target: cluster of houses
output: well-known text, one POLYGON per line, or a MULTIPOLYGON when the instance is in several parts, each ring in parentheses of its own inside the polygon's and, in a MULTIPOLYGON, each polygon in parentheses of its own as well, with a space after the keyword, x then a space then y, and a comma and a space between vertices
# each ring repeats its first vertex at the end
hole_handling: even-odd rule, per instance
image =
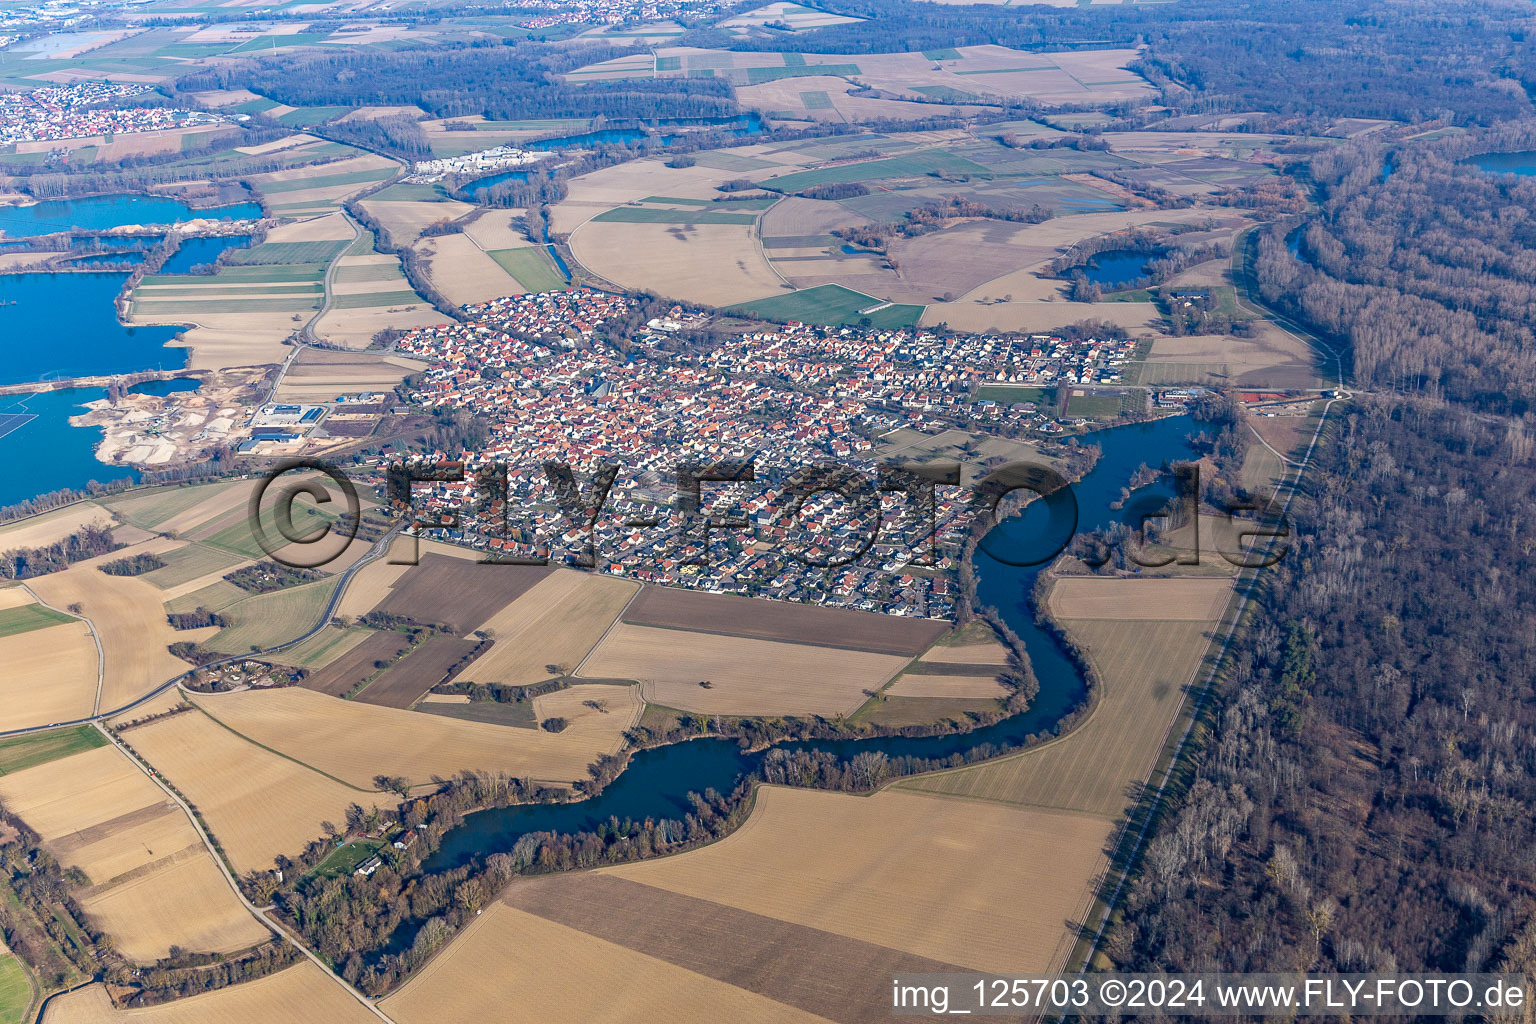
POLYGON ((499 146, 493 148, 457 156, 415 162, 412 167, 412 173, 402 180, 407 182, 428 184, 438 182, 450 175, 472 176, 538 163, 549 155, 508 146, 499 146))
POLYGON ((136 108, 100 108, 93 105, 138 94, 146 90, 147 86, 91 82, 83 82, 67 86, 48 86, 26 91, 0 94, 0 144, 35 141, 55 141, 125 133, 133 133, 213 123, 223 120, 219 115, 198 111, 152 107, 136 108))
POLYGON ((461 519, 449 538, 494 552, 525 555, 544 548, 581 555, 592 543, 600 570, 658 583, 931 617, 951 615, 955 589, 953 554, 969 520, 964 491, 940 487, 932 519, 915 514, 904 495, 884 493, 877 541, 854 561, 846 557, 866 547, 870 523, 827 492, 801 503, 785 496, 784 483, 805 466, 839 466, 876 480, 884 434, 906 427, 934 433, 975 414, 972 396, 979 385, 1001 380, 1031 360, 1107 360, 1131 349, 1125 344, 945 332, 824 327, 801 324, 755 325, 688 354, 673 354, 677 332, 706 323, 708 316, 676 306, 635 329, 639 308, 629 296, 577 289, 497 300, 467 309, 469 321, 414 330, 396 342, 397 351, 430 363, 410 399, 426 409, 472 409, 491 431, 478 450, 436 452, 439 460, 507 466, 507 502, 478 507, 474 473, 461 482, 420 484, 412 506, 416 515, 457 512, 461 519), (591 533, 562 512, 542 467, 549 462, 572 464, 584 473, 602 464, 618 464, 619 474, 591 533), (702 513, 739 526, 705 529, 675 506, 677 466, 750 459, 756 479, 704 486, 702 513), (627 327, 625 349, 602 342, 622 323, 627 327), (928 537, 935 529, 941 544, 933 565, 928 537))
POLYGON ((680 16, 695 19, 718 14, 728 6, 719 0, 507 0, 502 6, 514 11, 527 10, 535 12, 532 16, 518 19, 524 27, 536 29, 568 24, 610 24, 652 22, 675 18, 680 16))

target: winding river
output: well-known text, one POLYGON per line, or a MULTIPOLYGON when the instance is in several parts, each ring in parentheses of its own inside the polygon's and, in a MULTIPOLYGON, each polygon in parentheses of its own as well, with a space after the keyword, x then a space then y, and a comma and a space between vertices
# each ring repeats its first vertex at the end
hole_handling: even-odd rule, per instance
MULTIPOLYGON (((743 752, 734 739, 708 737, 636 752, 625 771, 597 797, 576 803, 521 805, 475 812, 445 837, 439 849, 424 865, 428 871, 450 868, 494 852, 509 850, 523 834, 540 831, 568 833, 593 830, 609 819, 679 818, 692 808, 687 794, 712 788, 723 794, 761 763, 764 751, 743 752)), ((968 733, 919 738, 889 737, 839 741, 809 741, 780 744, 786 750, 823 750, 844 758, 866 751, 934 758, 962 754, 983 744, 1020 745, 1033 736, 1056 733, 1064 717, 1082 704, 1088 695, 1080 670, 1054 636, 1036 624, 1030 597, 1043 565, 1021 568, 999 562, 978 549, 976 567, 979 603, 995 607, 1023 642, 1039 684, 1039 693, 1027 711, 968 733)), ((1101 446, 1101 455, 1094 468, 1073 486, 1078 508, 1078 532, 1105 527, 1119 515, 1111 507, 1139 465, 1184 461, 1194 453, 1187 439, 1199 427, 1185 416, 1097 431, 1086 439, 1101 446)), ((991 550, 1029 550, 1054 532, 1045 502, 1034 502, 1019 516, 1000 523, 986 539, 991 550)), ((1162 484, 1154 484, 1137 494, 1158 494, 1162 484)))

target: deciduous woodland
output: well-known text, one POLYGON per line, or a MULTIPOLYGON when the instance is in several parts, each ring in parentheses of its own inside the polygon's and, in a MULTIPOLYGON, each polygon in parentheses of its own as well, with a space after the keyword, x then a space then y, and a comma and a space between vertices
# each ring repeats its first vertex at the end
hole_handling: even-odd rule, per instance
MULTIPOLYGON (((1112 932, 1106 952, 1123 968, 1175 970, 1492 971, 1531 915, 1536 851, 1536 640, 1530 524, 1536 516, 1536 467, 1530 427, 1426 400, 1371 398, 1355 403, 1321 445, 1306 495, 1292 508, 1298 529, 1294 550, 1272 577, 1256 627, 1236 648, 1218 715, 1183 807, 1152 840, 1123 925, 1112 932)), ((1520 960, 1513 969, 1530 969, 1528 942, 1520 960)))

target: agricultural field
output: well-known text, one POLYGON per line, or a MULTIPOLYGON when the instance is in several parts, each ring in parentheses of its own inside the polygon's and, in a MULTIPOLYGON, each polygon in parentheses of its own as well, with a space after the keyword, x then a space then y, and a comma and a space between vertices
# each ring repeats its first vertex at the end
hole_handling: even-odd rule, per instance
POLYGON ((360 642, 322 668, 312 672, 303 684, 305 688, 336 697, 349 697, 364 683, 380 672, 382 666, 392 663, 409 648, 409 640, 400 632, 357 630, 364 635, 360 642))
POLYGON ((1014 50, 995 45, 961 47, 946 51, 847 55, 746 52, 661 47, 652 61, 623 57, 578 69, 566 75, 568 81, 578 82, 632 78, 704 76, 723 79, 740 88, 811 76, 857 79, 860 83, 901 97, 946 99, 964 103, 1028 99, 1047 105, 1141 99, 1155 94, 1151 84, 1126 68, 1138 56, 1135 50, 1101 50, 1039 53, 1014 50))
POLYGON ((0 947, 0 1022, 7 1024, 25 1024, 33 1019, 28 1013, 36 997, 36 988, 29 971, 19 958, 0 947))
POLYGON ((227 607, 221 613, 231 624, 203 642, 205 647, 221 653, 234 654, 272 647, 297 638, 318 626, 339 581, 335 577, 251 597, 227 607))
POLYGON ((293 331, 312 318, 323 302, 323 280, 327 265, 354 240, 357 234, 340 213, 274 227, 260 246, 235 251, 216 275, 147 275, 132 294, 129 323, 193 325, 177 343, 192 349, 187 366, 194 369, 213 369, 283 362, 289 353, 284 343, 293 331))
POLYGON ((115 1010, 103 985, 95 984, 59 996, 50 1002, 42 1024, 312 1024, 319 1019, 329 1024, 376 1024, 378 1018, 352 998, 318 967, 307 961, 303 961, 269 976, 200 995, 154 1006, 129 1010, 115 1010))
MULTIPOLYGON (((59 616, 58 623, 24 632, 6 633, 0 640, 0 701, 0 730, 28 728, 88 717, 94 709, 100 662, 88 624, 67 616, 59 616)), ((0 624, 16 625, 13 616, 37 605, 0 611, 0 624)))
POLYGON ((105 745, 107 741, 97 730, 87 724, 66 729, 36 733, 0 740, 0 777, 67 757, 105 745))
MULTIPOLYGON (((726 970, 710 937, 676 925, 690 899, 741 911, 742 942, 782 936, 769 955, 792 957, 795 944, 867 943, 948 965, 934 970, 1047 971, 1059 965, 1073 938, 1065 922, 1080 918, 1111 822, 1095 818, 886 790, 869 797, 770 786, 759 789, 754 809, 743 827, 719 843, 673 857, 571 877, 557 905, 537 905, 554 920, 583 913, 582 889, 624 880, 606 901, 613 931, 649 937, 643 918, 663 922, 680 950, 706 956, 726 970)), ((541 879, 515 884, 505 899, 533 907, 541 879)), ((788 970, 781 982, 798 995, 791 1003, 812 994, 815 975, 801 981, 788 970)), ((833 989, 843 1006, 860 1005, 839 985, 833 989)), ((871 970, 866 984, 889 973, 871 970)), ((600 922, 583 919, 577 927, 598 927, 600 922)))
POLYGON ((396 993, 381 1001, 381 1008, 400 1024, 433 1024, 445 1020, 492 1020, 505 1013, 511 999, 530 1020, 738 1020, 778 1024, 813 1024, 824 1019, 673 963, 665 955, 650 955, 499 902, 490 906, 445 950, 396 993), (621 1019, 613 1016, 615 1006, 629 1011, 621 1019))
MULTIPOLYGON (((339 394, 354 392, 389 392, 407 376, 424 368, 424 363, 380 352, 324 350, 311 347, 304 350, 290 365, 276 393, 277 401, 314 402, 332 401, 339 394)), ((438 323, 444 318, 435 314, 431 322, 438 323)))
POLYGON ((82 615, 91 622, 104 654, 104 676, 99 706, 104 710, 120 707, 187 670, 187 664, 171 655, 166 646, 182 640, 199 641, 206 638, 213 630, 174 631, 167 621, 161 605, 162 592, 141 578, 108 576, 97 569, 98 564, 143 552, 164 552, 177 542, 155 539, 75 564, 68 569, 29 581, 30 588, 51 605, 64 609, 78 603, 82 615))
POLYGON ((176 486, 129 492, 123 496, 116 496, 103 500, 109 509, 126 522, 149 530, 162 531, 178 535, 248 501, 251 484, 233 481, 210 484, 176 486))
POLYGON ((911 658, 907 655, 882 654, 623 623, 612 630, 584 662, 580 673, 587 678, 637 679, 647 702, 699 713, 756 716, 849 714, 888 682, 911 658))
POLYGON ((36 603, 31 603, 0 609, 0 639, 6 638, 48 628, 74 621, 74 617, 36 603))
POLYGON ((1053 808, 1113 819, 1125 811, 1128 790, 1148 777, 1164 745, 1165 738, 1202 663, 1232 587, 1229 580, 1089 580, 1068 577, 1055 583, 1049 607, 1101 676, 1102 689, 1089 715, 1068 734, 1034 749, 980 765, 931 774, 895 784, 899 789, 962 796, 1017 805, 1053 808), (1112 618, 1070 618, 1062 609, 1116 615, 1112 618), (1098 584, 1118 584, 1113 594, 1101 594, 1098 584), (1164 618, 1149 618, 1157 609, 1166 609, 1164 618))
POLYGON ((481 683, 497 682, 521 686, 575 670, 601 638, 639 588, 631 581, 566 569, 557 569, 478 627, 494 636, 495 644, 465 669, 463 677, 481 683))
POLYGON ((433 635, 416 646, 412 651, 379 674, 352 698, 366 704, 402 709, 408 708, 430 688, 443 681, 452 668, 468 656, 476 645, 475 641, 433 635))
POLYGON ((117 950, 133 962, 150 963, 168 955, 171 946, 203 952, 233 952, 265 942, 273 935, 241 906, 209 853, 200 846, 147 866, 143 874, 137 873, 102 890, 78 896, 81 908, 94 926, 114 936, 117 950))
POLYGON ((459 306, 469 305, 501 297, 523 294, 526 290, 501 263, 466 234, 458 233, 420 239, 414 247, 425 263, 427 277, 435 288, 450 302, 459 306))
POLYGON ((217 577, 232 570, 238 565, 248 560, 242 553, 234 553, 197 543, 190 543, 181 547, 167 551, 159 557, 167 564, 162 568, 143 574, 140 578, 154 586, 168 591, 207 577, 217 577))
POLYGON ((988 666, 941 666, 916 663, 898 677, 884 692, 895 697, 906 697, 1000 699, 1007 696, 1007 690, 998 682, 996 670, 988 666), (941 667, 948 667, 950 671, 935 671, 941 667))
POLYGON ((83 502, 0 526, 0 552, 26 548, 42 547, 56 542, 86 527, 111 528, 113 518, 101 505, 93 502, 83 502))
MULTIPOLYGON (((237 872, 269 868, 277 854, 294 855, 319 835, 322 820, 343 821, 347 805, 356 802, 366 807, 376 803, 370 780, 354 788, 250 741, 195 709, 141 726, 127 733, 127 741, 198 809, 214 837, 219 841, 237 872)), ((213 699, 201 694, 192 702, 200 705, 213 699)))
POLYGON ((518 248, 491 250, 487 252, 497 264, 518 283, 523 291, 536 293, 564 289, 568 283, 564 275, 554 263, 544 246, 525 246, 518 248))
POLYGON ((916 656, 947 632, 948 625, 939 621, 902 619, 873 613, 780 601, 769 601, 674 588, 648 587, 625 610, 622 621, 627 624, 823 646, 864 652, 916 656))
POLYGON ((731 310, 759 319, 833 325, 867 325, 879 329, 898 329, 914 326, 923 315, 923 306, 896 304, 835 284, 826 284, 789 293, 782 293, 738 304, 731 310))
POLYGON ((369 630, 360 628, 342 628, 327 626, 323 631, 305 642, 285 649, 277 657, 286 665, 313 670, 325 668, 363 643, 372 635, 369 630))
MULTIPOLYGON (((256 175, 250 179, 252 185, 267 203, 274 215, 287 218, 300 218, 333 213, 339 210, 342 202, 371 185, 384 181, 397 172, 398 164, 370 153, 318 167, 297 168, 256 175)), ((328 258, 313 261, 327 262, 328 258)))
POLYGON ((290 759, 283 764, 301 763, 359 788, 371 788, 374 775, 401 775, 417 784, 427 784, 434 774, 445 778, 462 769, 503 770, 515 775, 564 784, 587 777, 586 767, 602 753, 615 753, 622 744, 622 732, 638 720, 639 704, 635 687, 609 686, 603 688, 611 713, 596 716, 590 726, 558 733, 506 728, 341 700, 298 687, 195 696, 195 703, 229 729, 290 759))
POLYGON ((405 277, 398 257, 375 252, 366 234, 338 259, 331 280, 331 304, 314 326, 316 336, 329 343, 351 349, 365 349, 380 331, 388 329, 402 330, 440 323, 444 317, 416 294, 405 277))
POLYGON ((479 627, 498 611, 525 593, 554 570, 546 566, 489 565, 432 552, 422 554, 419 563, 399 578, 376 610, 422 622, 439 623, 461 636, 479 627))
POLYGON ((123 753, 108 745, 0 778, 0 799, 41 836, 47 849, 64 865, 81 869, 93 885, 76 896, 93 925, 113 936, 118 950, 128 959, 145 964, 165 956, 171 944, 199 952, 231 952, 266 940, 270 933, 242 908, 183 812, 123 753))

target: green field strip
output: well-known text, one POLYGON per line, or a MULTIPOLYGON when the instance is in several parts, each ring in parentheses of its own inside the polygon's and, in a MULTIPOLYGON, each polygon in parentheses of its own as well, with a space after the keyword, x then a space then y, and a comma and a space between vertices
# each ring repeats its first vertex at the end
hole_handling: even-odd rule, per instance
POLYGON ((679 205, 707 207, 713 205, 713 201, 708 199, 685 198, 662 196, 648 196, 638 201, 642 203, 679 205))
POLYGON ((246 297, 265 297, 318 296, 323 294, 323 287, 312 283, 271 284, 254 287, 230 288, 227 282, 216 282, 203 287, 154 286, 137 289, 134 294, 135 301, 155 301, 174 298, 205 298, 213 300, 246 297))
POLYGON ((339 576, 255 596, 230 606, 222 614, 233 623, 202 643, 207 649, 226 654, 239 654, 254 649, 264 649, 298 638, 317 624, 339 581, 339 576))
POLYGON ((728 307, 728 311, 758 318, 779 321, 795 321, 828 325, 860 324, 867 319, 870 327, 878 329, 898 329, 915 325, 922 314, 925 306, 908 304, 892 304, 866 314, 860 311, 883 304, 883 300, 839 285, 823 285, 790 293, 779 294, 728 307))
POLYGON ((191 300, 152 302, 137 300, 133 301, 133 314, 157 317, 182 314, 221 313, 297 312, 318 309, 319 301, 305 303, 292 299, 273 299, 195 301, 191 300))
POLYGON ((317 263, 327 265, 350 244, 349 240, 277 243, 269 242, 247 249, 231 250, 229 254, 229 265, 237 266, 317 263))
POLYGON ((774 236, 762 237, 761 242, 763 249, 781 249, 822 248, 843 244, 843 239, 830 235, 804 235, 802 236, 774 236))
POLYGON ((18 957, 10 953, 0 953, 0 1024, 22 1024, 32 1019, 27 1013, 34 1001, 36 994, 31 976, 18 957))
POLYGON ((796 67, 763 67, 740 69, 733 69, 730 73, 732 78, 740 77, 745 73, 746 84, 751 85, 763 84, 788 78, 821 76, 846 77, 862 74, 858 64, 825 64, 796 67))
POLYGON ((798 172, 757 181, 758 186, 786 192, 793 192, 817 185, 927 176, 934 171, 971 174, 988 174, 988 168, 971 160, 940 150, 924 150, 905 155, 826 168, 798 172))
POLYGON ((299 108, 278 116, 276 120, 285 126, 302 128, 320 124, 343 116, 355 108, 328 106, 315 108, 299 108))
POLYGON ((544 247, 527 247, 516 249, 490 251, 489 255, 524 288, 531 292, 541 292, 561 290, 567 287, 567 280, 554 263, 544 247))
POLYGON ((368 197, 368 201, 438 201, 450 199, 445 188, 437 184, 394 184, 368 197))
POLYGON ((332 276, 333 283, 340 284, 371 283, 376 282, 405 282, 405 278, 398 266, 389 264, 350 266, 337 267, 332 276))
POLYGON ((162 589, 172 588, 220 570, 229 569, 245 560, 241 555, 193 543, 184 547, 159 555, 165 566, 145 574, 141 578, 152 585, 162 589))
POLYGON ((77 621, 74 617, 39 604, 35 603, 17 607, 0 610, 0 638, 7 637, 70 622, 77 621))
POLYGON ((366 183, 385 180, 391 176, 392 172, 389 168, 381 168, 298 179, 256 183, 256 187, 264 195, 281 194, 287 192, 298 191, 366 183))
POLYGON ((0 741, 0 776, 51 762, 71 755, 106 745, 107 740, 99 731, 87 724, 68 729, 29 734, 0 741))
POLYGON ((317 45, 329 38, 329 34, 307 33, 295 33, 282 35, 264 35, 251 38, 231 48, 226 48, 220 52, 232 54, 260 50, 307 45, 317 45))
POLYGON ((835 109, 835 105, 826 91, 806 91, 799 94, 802 104, 806 110, 826 110, 835 109))
POLYGON ((681 56, 656 57, 655 70, 661 72, 681 71, 682 67, 681 56))
POLYGON ((410 290, 364 293, 333 296, 330 309, 344 309, 382 307, 392 307, 415 304, 424 304, 425 300, 410 290))

